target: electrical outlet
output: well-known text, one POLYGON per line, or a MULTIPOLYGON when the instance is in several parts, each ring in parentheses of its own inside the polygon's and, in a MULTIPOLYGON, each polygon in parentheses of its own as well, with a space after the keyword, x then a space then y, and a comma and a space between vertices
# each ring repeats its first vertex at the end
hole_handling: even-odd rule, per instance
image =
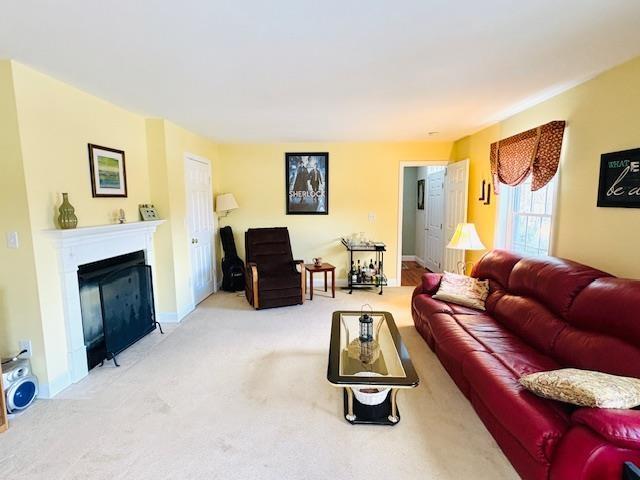
POLYGON ((375 212, 369 212, 368 217, 369 222, 371 223, 375 223, 376 217, 376 216, 375 212))
POLYGON ((20 357, 25 358, 31 358, 32 356, 32 344, 31 340, 20 340, 19 343, 19 351, 26 350, 26 353, 25 353, 20 357))
POLYGON ((19 240, 18 233, 15 231, 11 232, 7 232, 6 237, 6 243, 7 247, 11 249, 15 249, 19 248, 19 240))

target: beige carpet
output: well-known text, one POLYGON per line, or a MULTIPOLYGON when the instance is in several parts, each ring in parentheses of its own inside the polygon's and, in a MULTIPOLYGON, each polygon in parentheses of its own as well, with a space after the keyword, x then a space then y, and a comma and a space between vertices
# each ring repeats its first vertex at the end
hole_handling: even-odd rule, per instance
POLYGON ((409 310, 410 288, 388 288, 383 296, 365 291, 349 295, 339 291, 335 300, 320 293, 303 306, 252 312, 242 297, 221 292, 209 298, 178 327, 168 327, 164 337, 155 332, 121 355, 121 369, 111 365, 94 369, 87 378, 51 400, 39 400, 31 409, 14 419, 8 432, 0 436, 0 479, 332 479, 513 479, 518 477, 471 408, 412 326, 409 310), (402 420, 396 427, 352 426, 342 418, 342 392, 326 383, 326 372, 331 312, 340 309, 357 309, 365 302, 394 314, 421 380, 419 388, 398 395, 402 420))

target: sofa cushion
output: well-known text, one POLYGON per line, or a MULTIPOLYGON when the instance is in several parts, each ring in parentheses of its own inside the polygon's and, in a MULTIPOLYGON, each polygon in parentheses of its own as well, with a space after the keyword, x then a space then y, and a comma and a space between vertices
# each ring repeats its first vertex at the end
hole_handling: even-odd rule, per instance
POLYGON ((448 303, 448 304, 451 309, 453 314, 477 315, 483 313, 480 311, 475 309, 452 303, 448 303))
POLYGON ((520 255, 504 250, 495 249, 488 252, 475 264, 471 276, 482 279, 489 279, 491 284, 491 290, 501 289, 505 289, 508 285, 511 272, 515 264, 523 258, 520 255))
POLYGON ((445 302, 432 298, 431 296, 422 294, 415 297, 413 303, 416 310, 423 318, 429 318, 436 313, 442 313, 453 314, 451 307, 445 302))
POLYGON ((568 325, 559 334, 554 342, 553 355, 556 360, 564 366, 597 371, 618 375, 640 378, 640 348, 618 338, 575 328, 568 325))
POLYGON ((556 369, 561 367, 553 359, 541 353, 505 328, 494 319, 486 315, 471 316, 467 315, 455 315, 456 321, 477 341, 483 346, 485 350, 493 354, 502 361, 505 366, 511 370, 516 378, 528 373, 556 369))
POLYGON ((640 301, 640 280, 632 280, 609 277, 597 279, 582 291, 576 298, 569 312, 567 321, 575 327, 593 332, 597 332, 622 339, 636 345, 640 345, 640 321, 638 321, 640 301))
POLYGON ((528 257, 521 260, 514 266, 509 279, 508 291, 512 294, 534 298, 544 305, 558 316, 565 317, 575 297, 587 286, 597 278, 610 276, 604 272, 567 260, 551 257, 528 257))
POLYGON ((486 352, 472 352, 466 355, 463 364, 463 373, 469 383, 473 393, 502 426, 515 437, 534 459, 543 464, 549 464, 558 443, 569 424, 569 417, 562 407, 555 402, 540 398, 527 391, 519 384, 516 375, 493 354, 486 352))
POLYGON ((566 327, 566 323, 550 311, 543 305, 534 299, 505 293, 495 304, 491 315, 512 332, 532 346, 548 355, 552 352, 554 342, 559 333, 566 327))
POLYGON ((640 450, 640 411, 636 410, 607 410, 588 408, 582 408, 577 410, 572 414, 571 419, 574 423, 581 424, 586 426, 615 445, 626 448, 631 448, 640 450))
POLYGON ((450 314, 439 313, 432 315, 429 319, 429 326, 433 335, 434 349, 438 357, 445 368, 452 378, 463 392, 467 396, 469 391, 468 384, 463 375, 462 370, 462 363, 466 354, 473 351, 487 351, 480 343, 467 333, 465 329, 450 314))

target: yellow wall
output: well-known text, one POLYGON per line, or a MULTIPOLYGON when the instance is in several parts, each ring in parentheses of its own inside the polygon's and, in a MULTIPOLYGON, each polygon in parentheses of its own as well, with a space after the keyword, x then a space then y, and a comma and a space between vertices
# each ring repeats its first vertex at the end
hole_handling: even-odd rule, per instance
MULTIPOLYGON (((81 226, 113 223, 119 208, 124 209, 128 220, 137 220, 139 203, 147 202, 150 197, 144 118, 113 105, 20 64, 13 62, 14 84, 33 241, 35 262, 40 296, 40 312, 47 367, 47 381, 54 385, 63 383, 67 372, 66 337, 56 252, 50 239, 42 231, 55 228, 56 210, 60 202, 60 192, 68 192, 81 226), (128 198, 92 198, 87 143, 92 143, 125 150, 128 198)), ((34 350, 34 358, 37 363, 44 352, 34 350)))
POLYGON ((228 144, 220 146, 220 163, 221 192, 232 192, 241 206, 220 223, 232 226, 240 255, 244 256, 244 231, 252 227, 287 226, 290 232, 294 257, 310 262, 313 257, 319 256, 336 265, 338 278, 346 278, 347 264, 346 252, 339 242, 339 237, 364 231, 368 238, 386 242, 385 273, 389 279, 397 279, 396 258, 398 250, 398 203, 399 165, 401 161, 448 160, 451 149, 451 142, 353 143, 339 143, 245 144, 228 144), (285 215, 285 152, 314 152, 329 152, 329 215, 285 215), (370 223, 368 219, 369 211, 376 214, 375 223, 370 223))
POLYGON ((18 340, 31 339, 33 350, 40 353, 33 360, 33 369, 39 377, 46 378, 46 367, 43 354, 44 346, 40 318, 39 301, 31 233, 30 217, 27 205, 27 193, 19 137, 15 99, 13 88, 12 65, 10 61, 0 61, 0 231, 3 235, 14 230, 19 235, 20 249, 8 249, 4 237, 0 245, 0 353, 5 355, 18 352, 18 340))
POLYGON ((560 169, 559 201, 554 229, 554 255, 572 259, 604 270, 619 276, 640 278, 640 255, 637 247, 640 236, 640 210, 634 209, 596 207, 600 157, 602 153, 640 147, 640 89, 640 58, 636 58, 574 88, 478 133, 455 143, 453 159, 469 157, 476 174, 472 176, 469 219, 481 227, 482 240, 492 245, 496 208, 479 207, 477 197, 482 176, 476 173, 481 172, 489 179, 488 155, 490 143, 552 120, 567 120, 567 126, 560 169))
POLYGON ((33 343, 33 365, 36 373, 53 394, 65 381, 68 366, 65 329, 56 251, 44 231, 55 227, 61 192, 68 192, 81 226, 114 223, 118 210, 123 208, 129 221, 137 221, 139 203, 155 203, 166 223, 159 228, 156 240, 156 292, 160 312, 176 319, 190 306, 188 247, 185 223, 184 153, 188 152, 210 159, 217 168, 217 145, 164 120, 151 120, 116 106, 15 62, 3 61, 0 65, 0 144, 3 173, 0 179, 2 212, 0 222, 1 232, 18 231, 21 237, 21 249, 8 250, 3 242, 0 251, 0 348, 5 355, 16 350, 18 339, 31 339, 33 343), (128 198, 92 198, 87 146, 88 142, 125 150, 128 198))

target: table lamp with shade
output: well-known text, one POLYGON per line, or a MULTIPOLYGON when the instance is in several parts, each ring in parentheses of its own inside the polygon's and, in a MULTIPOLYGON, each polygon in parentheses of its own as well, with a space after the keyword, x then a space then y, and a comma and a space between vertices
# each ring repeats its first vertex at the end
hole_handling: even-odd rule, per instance
MULTIPOLYGON (((486 248, 480 239, 473 223, 459 223, 449 243, 446 248, 465 251, 468 250, 485 250, 486 248)), ((471 264, 473 268, 473 262, 458 261, 458 273, 465 275, 467 264, 471 264)))
POLYGON ((239 206, 233 194, 231 193, 224 193, 226 194, 221 194, 216 197, 216 205, 215 209, 218 216, 220 218, 228 216, 229 212, 232 210, 239 208, 239 206))

